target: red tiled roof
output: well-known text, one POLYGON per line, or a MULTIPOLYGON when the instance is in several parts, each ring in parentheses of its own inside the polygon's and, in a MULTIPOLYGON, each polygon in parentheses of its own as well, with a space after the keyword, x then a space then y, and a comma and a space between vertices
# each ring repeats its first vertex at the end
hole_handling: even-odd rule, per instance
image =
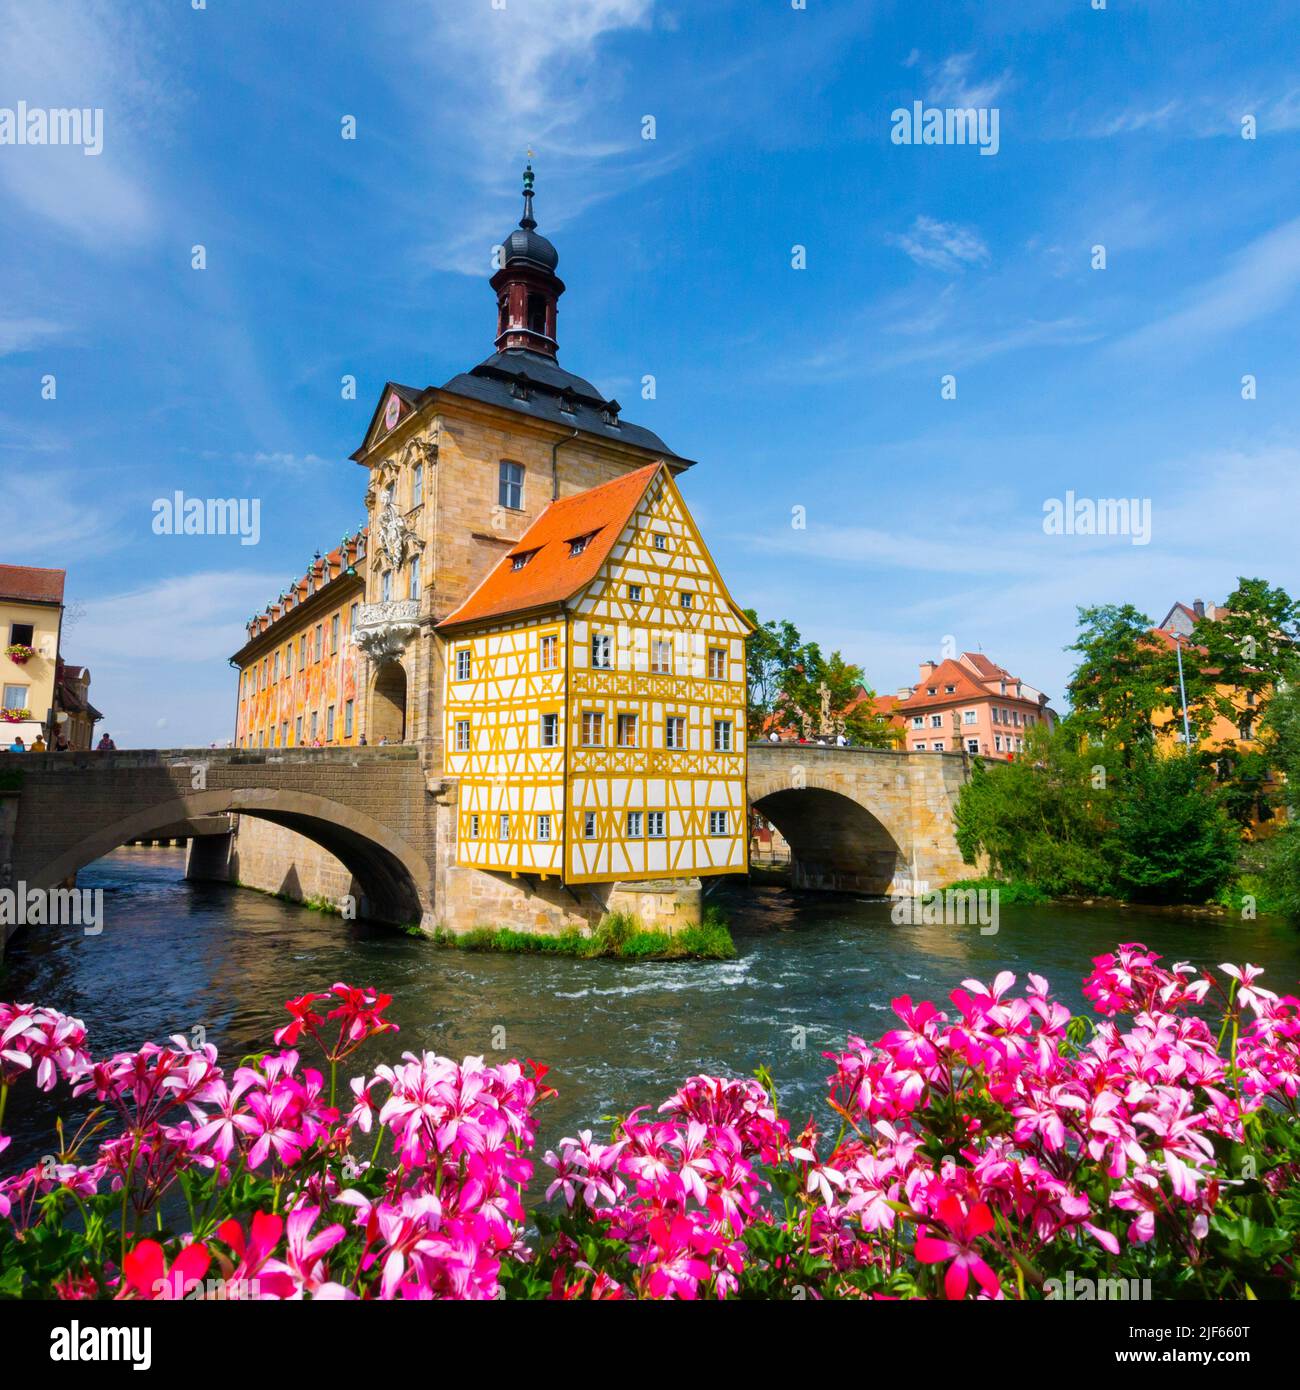
POLYGON ((990 692, 974 678, 968 669, 954 659, 945 659, 930 675, 920 682, 911 696, 898 702, 897 709, 906 710, 929 707, 947 700, 965 700, 989 696, 990 692), (937 693, 931 696, 925 692, 933 685, 937 693), (944 689, 949 684, 956 688, 951 694, 944 689))
POLYGON ((657 462, 575 495, 551 502, 520 539, 458 608, 437 624, 444 628, 559 604, 573 596, 594 578, 662 464, 657 462), (581 536, 591 537, 580 554, 573 556, 567 543, 581 536), (524 555, 531 556, 521 568, 514 569, 514 558, 524 555))
POLYGON ((982 653, 975 653, 967 652, 962 654, 962 661, 972 667, 985 679, 1003 679, 1010 680, 1014 679, 1005 669, 994 663, 982 653))
POLYGON ((61 604, 63 600, 66 572, 60 569, 5 565, 0 564, 0 598, 33 602, 61 604))

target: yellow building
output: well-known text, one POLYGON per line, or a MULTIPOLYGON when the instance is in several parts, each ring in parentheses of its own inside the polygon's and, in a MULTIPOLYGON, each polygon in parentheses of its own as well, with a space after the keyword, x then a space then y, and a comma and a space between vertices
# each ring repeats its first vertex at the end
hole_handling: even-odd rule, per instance
POLYGON ((750 625, 729 595, 665 465, 655 464, 549 505, 469 597, 437 626, 448 647, 445 705, 446 772, 459 780, 457 864, 492 871, 557 876, 567 884, 692 877, 746 871, 745 639, 750 625))
POLYGON ((29 749, 39 735, 50 739, 55 717, 55 697, 63 607, 65 570, 0 564, 0 631, 3 635, 3 653, 0 657, 0 678, 3 684, 3 748, 20 739, 29 749))

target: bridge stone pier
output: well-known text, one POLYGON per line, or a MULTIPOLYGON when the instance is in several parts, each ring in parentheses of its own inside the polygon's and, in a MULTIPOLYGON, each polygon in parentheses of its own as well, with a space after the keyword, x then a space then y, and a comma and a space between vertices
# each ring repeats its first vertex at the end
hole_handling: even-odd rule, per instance
POLYGON ((750 806, 778 829, 792 848, 792 884, 798 888, 883 894, 920 885, 933 889, 977 873, 962 861, 955 840, 955 803, 969 772, 967 759, 959 754, 909 752, 814 745, 759 743, 750 745, 748 783, 750 806))
MULTIPOLYGON (((358 915, 395 923, 434 924, 434 884, 439 806, 429 792, 417 748, 265 750, 154 750, 22 755, 4 759, 5 789, 0 810, 0 875, 6 884, 49 889, 69 881, 80 869, 131 840, 158 835, 167 827, 202 825, 206 816, 248 817, 290 830, 321 847, 344 866, 358 890, 358 915)), ((197 876, 239 880, 238 865, 230 863, 232 835, 209 835, 191 840, 191 863, 199 859, 197 876)), ((297 897, 292 882, 264 885, 297 897)))

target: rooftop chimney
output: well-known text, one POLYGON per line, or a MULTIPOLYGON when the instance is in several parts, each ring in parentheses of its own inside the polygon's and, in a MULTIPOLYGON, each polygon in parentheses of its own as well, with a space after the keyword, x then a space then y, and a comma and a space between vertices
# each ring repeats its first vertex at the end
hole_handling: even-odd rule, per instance
POLYGON ((927 660, 920 663, 919 671, 921 680, 929 679, 937 668, 937 664, 932 660, 927 660))
POLYGON ((1197 619, 1201 619, 1205 617, 1205 605, 1202 599, 1195 599, 1193 605, 1193 610, 1197 619))

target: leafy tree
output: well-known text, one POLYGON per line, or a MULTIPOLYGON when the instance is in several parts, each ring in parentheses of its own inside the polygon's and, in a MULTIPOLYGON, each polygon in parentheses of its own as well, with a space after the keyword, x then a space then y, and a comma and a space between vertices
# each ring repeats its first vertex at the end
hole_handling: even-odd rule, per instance
POLYGON ((801 636, 793 624, 786 620, 761 623, 755 610, 746 608, 745 615, 755 627, 747 641, 748 729, 751 739, 759 737, 768 719, 776 713, 778 700, 801 659, 804 648, 801 636))
POLYGON ((1040 724, 1027 731, 1024 751, 1009 763, 973 762, 970 781, 961 790, 956 811, 957 843, 965 862, 974 864, 984 855, 994 877, 1031 882, 1052 894, 1096 894, 1110 891, 1110 873, 1101 848, 1108 826, 1113 793, 1109 768, 1119 763, 1118 750, 1108 758, 1105 749, 1092 747, 1082 725, 1071 716, 1052 729, 1040 724))
POLYGON ((1184 750, 1168 757, 1149 750, 1130 761, 1114 806, 1114 824, 1106 842, 1106 856, 1114 865, 1116 881, 1124 896, 1147 902, 1204 902, 1216 896, 1233 876, 1240 850, 1240 836, 1209 787, 1197 760, 1184 750))
POLYGON ((1154 715, 1171 704, 1171 692, 1177 688, 1176 657, 1160 640, 1151 635, 1151 621, 1132 604, 1083 607, 1077 611, 1080 631, 1076 642, 1066 649, 1081 656, 1067 688, 1073 715, 1083 732, 1117 747, 1124 765, 1128 765, 1139 750, 1151 745, 1154 715))

